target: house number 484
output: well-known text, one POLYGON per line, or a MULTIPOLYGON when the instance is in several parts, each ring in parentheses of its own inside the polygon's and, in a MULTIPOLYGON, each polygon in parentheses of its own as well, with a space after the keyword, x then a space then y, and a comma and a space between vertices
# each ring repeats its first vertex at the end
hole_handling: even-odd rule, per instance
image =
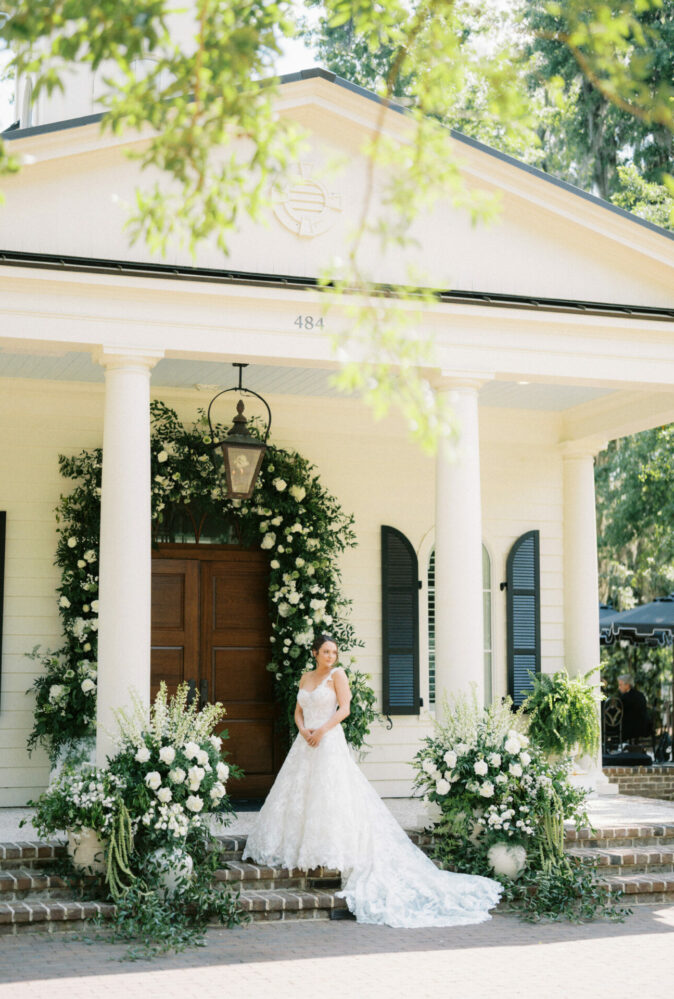
POLYGON ((299 329, 311 330, 317 328, 323 329, 324 325, 324 321, 322 317, 315 317, 311 315, 298 315, 294 321, 294 325, 298 326, 299 329))

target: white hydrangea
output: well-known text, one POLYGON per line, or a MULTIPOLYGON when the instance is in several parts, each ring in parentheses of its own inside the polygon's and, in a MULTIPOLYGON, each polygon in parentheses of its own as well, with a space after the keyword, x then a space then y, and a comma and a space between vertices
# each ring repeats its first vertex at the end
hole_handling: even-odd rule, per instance
POLYGON ((301 502, 306 496, 306 491, 304 487, 296 485, 291 486, 289 491, 292 496, 297 502, 301 502))
POLYGON ((157 792, 157 797, 161 803, 166 804, 172 800, 172 792, 170 788, 166 787, 161 787, 157 792))
POLYGON ((229 776, 229 769, 228 765, 222 762, 218 762, 216 769, 217 777, 220 782, 225 783, 229 776))
POLYGON ((447 781, 442 778, 436 782, 436 792, 440 795, 445 795, 449 793, 451 786, 447 781))
POLYGON ((512 755, 519 753, 521 747, 520 746, 519 740, 509 735, 505 742, 504 747, 506 752, 512 755))
POLYGON ((196 762, 202 767, 207 767, 209 764, 209 756, 207 751, 200 749, 196 756, 196 762))
POLYGON ((145 782, 148 787, 152 790, 157 790, 161 785, 161 776, 157 771, 152 771, 147 774, 145 778, 145 782))
POLYGON ((505 774, 501 773, 495 777, 495 783, 502 784, 507 783, 507 778, 505 774))
POLYGON ((151 755, 150 751, 147 746, 143 744, 138 749, 135 755, 135 759, 137 762, 144 763, 149 761, 151 755))
POLYGON ((483 760, 479 760, 475 762, 473 769, 475 773, 479 776, 485 776, 488 771, 488 764, 483 760))
POLYGON ((169 773, 169 780, 173 783, 178 784, 182 784, 186 777, 186 773, 183 768, 177 767, 179 768, 172 769, 169 773))
POLYGON ((517 777, 522 777, 522 768, 519 763, 511 763, 509 767, 509 772, 512 776, 517 777))
POLYGON ((287 617, 290 613, 292 608, 290 604, 284 601, 278 605, 278 612, 281 617, 287 617))
POLYGON ((195 759, 200 751, 200 748, 198 744, 192 741, 188 741, 188 742, 184 744, 183 748, 185 755, 188 760, 195 759))
POLYGON ((499 753, 493 752, 488 757, 488 761, 491 766, 496 767, 501 767, 502 758, 499 753))
POLYGON ((216 801, 220 800, 224 796, 226 792, 225 788, 222 783, 218 781, 214 785, 211 789, 210 794, 211 798, 216 801))
POLYGON ((461 742, 455 747, 457 755, 462 755, 468 752, 470 748, 467 744, 461 742))
POLYGON ((457 760, 457 754, 453 750, 449 750, 445 752, 443 759, 447 766, 452 769, 456 766, 457 760))
POLYGON ((282 478, 278 477, 272 481, 273 486, 280 492, 285 491, 287 484, 282 478))
POLYGON ((298 605, 302 597, 297 591, 293 591, 288 594, 288 602, 293 605, 298 605))
POLYGON ((222 739, 218 736, 212 734, 209 738, 209 740, 216 751, 220 752, 222 745, 222 739))
POLYGON ((429 758, 425 758, 422 762, 422 768, 425 772, 429 774, 436 769, 434 762, 429 758))
POLYGON ((68 598, 64 595, 62 595, 59 600, 59 606, 65 609, 70 608, 71 604, 68 598))
POLYGON ((189 795, 185 803, 187 809, 194 813, 199 813, 203 808, 204 803, 202 799, 195 795, 189 795))
POLYGON ((489 781, 484 781, 480 787, 479 792, 480 796, 487 798, 492 797, 494 793, 495 788, 493 783, 489 781))
POLYGON ((63 685, 57 684, 52 684, 50 688, 48 697, 50 702, 53 703, 59 699, 62 696, 66 689, 63 685))
POLYGON ((525 767, 529 765, 531 761, 531 756, 526 752, 522 752, 520 755, 520 761, 523 767, 525 767))
POLYGON ((176 753, 175 748, 171 746, 164 746, 160 749, 159 754, 160 760, 164 763, 170 766, 174 761, 176 753))

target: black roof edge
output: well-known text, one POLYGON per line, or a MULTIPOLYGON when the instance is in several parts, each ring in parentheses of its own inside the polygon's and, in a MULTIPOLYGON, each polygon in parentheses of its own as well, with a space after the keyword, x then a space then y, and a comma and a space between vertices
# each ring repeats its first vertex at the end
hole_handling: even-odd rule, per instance
MULTIPOLYGON (((451 135, 457 142, 465 144, 572 194, 669 239, 674 241, 674 233, 654 223, 642 218, 599 197, 583 190, 534 166, 525 163, 510 155, 495 149, 455 129, 450 129, 451 135)), ((407 110, 404 106, 386 99, 321 67, 315 67, 282 75, 277 79, 281 85, 317 78, 327 81, 377 103, 385 103, 394 112, 405 114, 407 110)), ((99 113, 26 128, 16 127, 16 123, 0 134, 0 138, 9 141, 91 124, 102 121, 103 113, 99 113)))
MULTIPOLYGON (((185 281, 316 290, 320 288, 317 278, 305 276, 276 274, 137 261, 49 254, 26 251, 0 250, 0 265, 34 268, 59 271, 109 274, 185 281)), ((456 289, 435 291, 437 301, 446 304, 470 304, 489 307, 595 315, 633 317, 656 320, 674 320, 674 308, 599 302, 456 289)), ((390 294, 392 286, 381 284, 376 286, 382 294, 390 294)))

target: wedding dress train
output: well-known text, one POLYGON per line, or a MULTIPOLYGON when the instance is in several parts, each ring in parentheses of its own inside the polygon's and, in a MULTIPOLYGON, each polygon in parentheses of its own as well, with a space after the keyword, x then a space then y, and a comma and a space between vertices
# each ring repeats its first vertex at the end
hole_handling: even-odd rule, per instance
MULTIPOLYGON (((339 870, 342 875, 342 895, 358 921, 400 927, 450 926, 478 923, 490 918, 488 910, 497 904, 502 890, 498 883, 484 877, 440 871, 422 851, 416 848, 361 772, 351 754, 340 724, 328 731, 317 747, 313 748, 298 734, 247 840, 243 858, 273 866, 306 869, 322 866, 339 870)), ((337 697, 328 682, 333 670, 315 690, 299 690, 298 698, 307 728, 317 729, 337 710, 337 697)))

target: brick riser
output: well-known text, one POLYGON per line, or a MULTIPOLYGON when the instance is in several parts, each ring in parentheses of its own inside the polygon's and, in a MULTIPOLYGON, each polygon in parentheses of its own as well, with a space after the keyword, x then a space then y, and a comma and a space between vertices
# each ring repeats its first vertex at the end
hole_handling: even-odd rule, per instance
POLYGON ((617 785, 620 794, 670 801, 674 801, 674 767, 668 766, 654 766, 650 767, 606 767, 603 771, 610 783, 617 785))

